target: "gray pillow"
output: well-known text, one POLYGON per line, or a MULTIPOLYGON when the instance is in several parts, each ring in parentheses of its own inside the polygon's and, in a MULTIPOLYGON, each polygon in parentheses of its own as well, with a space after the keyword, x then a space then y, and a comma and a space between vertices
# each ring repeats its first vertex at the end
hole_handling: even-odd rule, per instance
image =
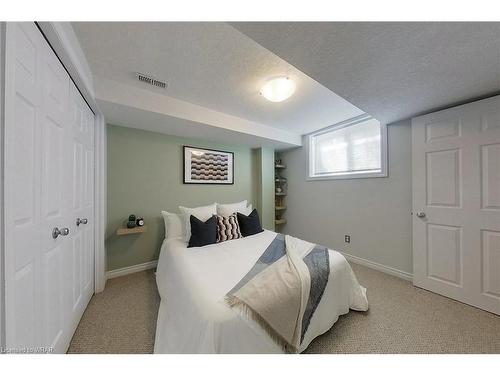
POLYGON ((204 222, 195 217, 196 216, 190 215, 191 233, 191 238, 190 236, 188 247, 199 247, 208 245, 216 243, 217 237, 217 221, 216 216, 213 216, 204 222))
POLYGON ((251 213, 247 216, 238 212, 237 216, 240 228, 241 234, 245 237, 263 232, 260 222, 259 216, 256 209, 253 209, 251 213))

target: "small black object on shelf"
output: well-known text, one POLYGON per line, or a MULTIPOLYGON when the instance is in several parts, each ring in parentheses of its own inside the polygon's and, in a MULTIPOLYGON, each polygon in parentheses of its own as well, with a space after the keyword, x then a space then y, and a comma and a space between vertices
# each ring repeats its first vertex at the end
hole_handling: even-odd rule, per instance
POLYGON ((138 219, 137 217, 136 224, 136 225, 140 227, 144 226, 144 218, 140 217, 138 219))
POLYGON ((127 228, 132 228, 136 227, 136 215, 132 214, 130 214, 127 223, 127 228))

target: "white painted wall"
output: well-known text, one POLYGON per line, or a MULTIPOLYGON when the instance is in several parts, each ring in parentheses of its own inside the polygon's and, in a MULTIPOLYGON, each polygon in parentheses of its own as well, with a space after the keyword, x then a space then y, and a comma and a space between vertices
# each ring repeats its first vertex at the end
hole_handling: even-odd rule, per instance
POLYGON ((96 105, 94 99, 95 95, 94 90, 93 76, 84 53, 71 25, 69 22, 37 22, 39 26, 65 67, 68 71, 71 77, 82 94, 94 111, 97 112, 96 105))
POLYGON ((385 178, 375 178, 317 181, 306 181, 307 156, 304 147, 286 152, 282 156, 287 168, 285 174, 288 178, 287 223, 283 229, 284 232, 391 268, 408 273, 412 273, 411 218, 411 127, 410 120, 388 125, 388 138, 389 176, 385 178), (351 244, 344 243, 344 234, 350 234, 351 244))
POLYGON ((4 248, 3 217, 4 212, 3 205, 3 146, 4 122, 4 111, 3 113, 4 98, 5 52, 5 22, 0 22, 0 348, 5 346, 4 300, 4 248))

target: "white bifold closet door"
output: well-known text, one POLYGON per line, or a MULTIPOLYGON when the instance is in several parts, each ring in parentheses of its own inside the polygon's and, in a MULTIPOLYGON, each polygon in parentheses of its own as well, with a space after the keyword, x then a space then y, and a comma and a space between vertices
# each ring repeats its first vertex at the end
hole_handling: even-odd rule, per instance
POLYGON ((34 23, 8 23, 6 37, 5 178, 5 286, 6 346, 11 349, 34 351, 40 348, 63 354, 67 349, 75 329, 93 293, 94 274, 93 217, 94 188, 93 173, 94 116, 71 80, 68 74, 34 23), (56 227, 61 232, 56 238, 52 235, 56 227), (85 219, 77 225, 77 219, 85 219))
POLYGON ((413 244, 414 284, 418 286, 500 315, 500 96, 490 98, 415 118, 412 122, 413 168, 413 244))

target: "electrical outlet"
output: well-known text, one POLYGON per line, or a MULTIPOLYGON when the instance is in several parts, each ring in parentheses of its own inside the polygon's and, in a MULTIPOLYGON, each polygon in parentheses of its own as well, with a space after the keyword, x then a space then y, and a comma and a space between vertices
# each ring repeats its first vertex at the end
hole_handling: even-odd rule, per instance
POLYGON ((350 243, 351 241, 351 236, 349 235, 345 235, 345 243, 350 243))

